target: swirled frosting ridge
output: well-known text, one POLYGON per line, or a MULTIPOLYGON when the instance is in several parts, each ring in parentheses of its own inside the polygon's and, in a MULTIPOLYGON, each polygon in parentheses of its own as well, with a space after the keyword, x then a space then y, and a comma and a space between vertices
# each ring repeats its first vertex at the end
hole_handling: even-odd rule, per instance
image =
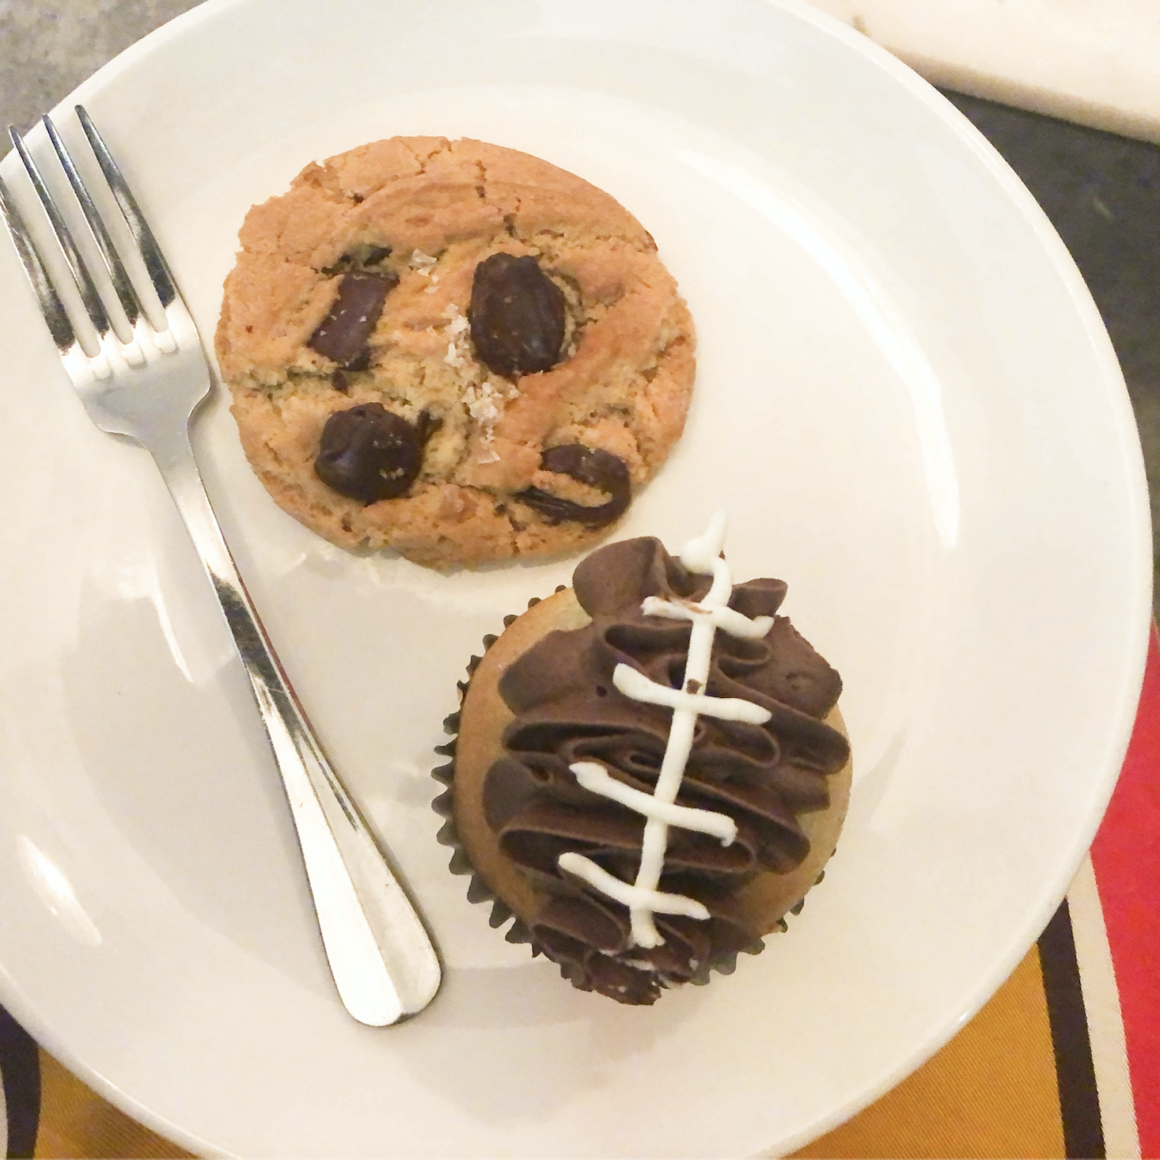
POLYGON ((644 820, 637 812, 581 787, 568 767, 576 761, 599 761, 619 782, 651 794, 664 753, 672 710, 629 699, 612 684, 616 664, 628 664, 656 682, 681 688, 691 624, 641 613, 645 597, 697 602, 708 590, 710 578, 691 574, 652 537, 608 545, 581 562, 574 575, 574 591, 592 622, 579 630, 551 632, 510 665, 500 680, 499 692, 515 717, 503 734, 505 753, 485 774, 484 813, 504 853, 522 868, 543 901, 530 924, 534 944, 556 962, 573 984, 630 1003, 652 1003, 663 986, 688 981, 752 944, 769 929, 737 903, 738 891, 761 871, 788 872, 802 862, 810 847, 797 817, 829 805, 826 777, 847 763, 846 738, 822 721, 842 691, 840 677, 778 612, 787 586, 779 580, 759 579, 735 585, 728 605, 749 617, 772 616, 774 625, 760 640, 717 633, 705 690, 711 696, 744 698, 770 711, 764 726, 704 717, 698 721, 677 804, 726 814, 737 824, 737 837, 728 847, 707 834, 671 829, 659 889, 695 898, 710 911, 708 921, 658 914, 662 945, 648 950, 632 945, 627 909, 558 869, 558 855, 575 850, 623 881, 632 882, 639 863, 644 820))

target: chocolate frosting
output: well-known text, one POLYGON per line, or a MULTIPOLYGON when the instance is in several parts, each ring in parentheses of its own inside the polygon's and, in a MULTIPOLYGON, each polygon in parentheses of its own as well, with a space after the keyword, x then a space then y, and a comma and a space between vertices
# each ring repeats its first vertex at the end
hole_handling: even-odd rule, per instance
POLYGON ((777 612, 787 587, 779 580, 759 579, 735 585, 729 606, 749 616, 775 616, 767 636, 750 641, 717 631, 706 692, 713 696, 744 698, 770 710, 765 726, 700 717, 677 803, 726 814, 737 822, 737 839, 727 847, 708 835, 671 827, 660 890, 698 899, 711 912, 708 921, 656 914, 663 945, 649 951, 630 945, 628 909, 558 870, 557 857, 576 850, 626 882, 636 879, 645 820, 637 812, 581 787, 568 765, 579 760, 598 761, 620 782, 652 793, 666 746, 671 710, 627 698, 614 687, 611 674, 618 663, 632 665, 655 681, 681 688, 691 624, 644 615, 639 607, 646 596, 695 601, 707 594, 711 578, 691 574, 652 537, 611 544, 588 557, 574 572, 574 592, 593 622, 579 630, 551 632, 508 667, 498 691, 515 716, 503 735, 505 754, 488 769, 484 785, 484 813, 504 852, 522 868, 543 901, 530 926, 533 940, 575 985, 630 1003, 652 1003, 663 986, 688 981, 754 944, 764 932, 742 913, 735 897, 739 888, 761 871, 787 872, 802 863, 810 847, 796 817, 829 805, 826 777, 843 767, 849 755, 845 737, 821 721, 839 699, 841 678, 777 612))

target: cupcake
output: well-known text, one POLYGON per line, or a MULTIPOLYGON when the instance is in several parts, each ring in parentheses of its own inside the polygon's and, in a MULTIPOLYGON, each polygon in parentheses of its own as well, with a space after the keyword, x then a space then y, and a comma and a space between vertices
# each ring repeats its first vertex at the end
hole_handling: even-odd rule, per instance
POLYGON ((839 675, 778 612, 787 591, 783 581, 759 578, 735 585, 721 552, 725 519, 720 515, 675 558, 653 537, 616 542, 593 553, 575 569, 572 587, 533 604, 472 660, 459 711, 446 724, 458 736, 442 750, 454 759, 435 773, 448 787, 435 806, 448 819, 440 839, 455 848, 451 870, 471 874, 470 900, 492 902, 492 925, 514 919, 506 936, 555 961, 571 984, 631 1004, 652 1004, 665 988, 733 970, 738 952, 761 950, 763 936, 785 927, 784 915, 797 909, 833 852, 846 809, 851 773, 848 744, 836 705, 842 687, 839 675))

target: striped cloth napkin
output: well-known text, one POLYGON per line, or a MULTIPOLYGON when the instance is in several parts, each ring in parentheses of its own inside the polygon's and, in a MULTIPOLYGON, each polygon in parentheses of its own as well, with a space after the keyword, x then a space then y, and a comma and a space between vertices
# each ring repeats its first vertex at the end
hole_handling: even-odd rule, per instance
MULTIPOLYGON (((1160 653, 1154 631, 1135 728, 1120 779, 1099 833, 1065 900, 1032 950, 981 1012, 937 1055, 875 1104, 795 1155, 803 1157, 1075 1157, 1160 1158, 1160 653)), ((0 1150, 10 1157, 185 1157, 187 1153, 130 1119, 80 1082, 44 1051, 0 1008, 0 1150)))

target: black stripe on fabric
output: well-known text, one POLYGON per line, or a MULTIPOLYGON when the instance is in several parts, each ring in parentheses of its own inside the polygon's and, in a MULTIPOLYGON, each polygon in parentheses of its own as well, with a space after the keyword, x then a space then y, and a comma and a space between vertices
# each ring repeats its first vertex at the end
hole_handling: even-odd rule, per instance
POLYGON ((1054 1052, 1066 1157, 1070 1160, 1102 1160, 1106 1156, 1098 1094, 1069 908, 1065 899, 1037 942, 1054 1052))
POLYGON ((26 1160, 34 1155, 40 1108, 40 1077, 38 1049, 35 1042, 1 1005, 0 1008, 0 1070, 7 1113, 7 1156, 13 1160, 26 1160))

